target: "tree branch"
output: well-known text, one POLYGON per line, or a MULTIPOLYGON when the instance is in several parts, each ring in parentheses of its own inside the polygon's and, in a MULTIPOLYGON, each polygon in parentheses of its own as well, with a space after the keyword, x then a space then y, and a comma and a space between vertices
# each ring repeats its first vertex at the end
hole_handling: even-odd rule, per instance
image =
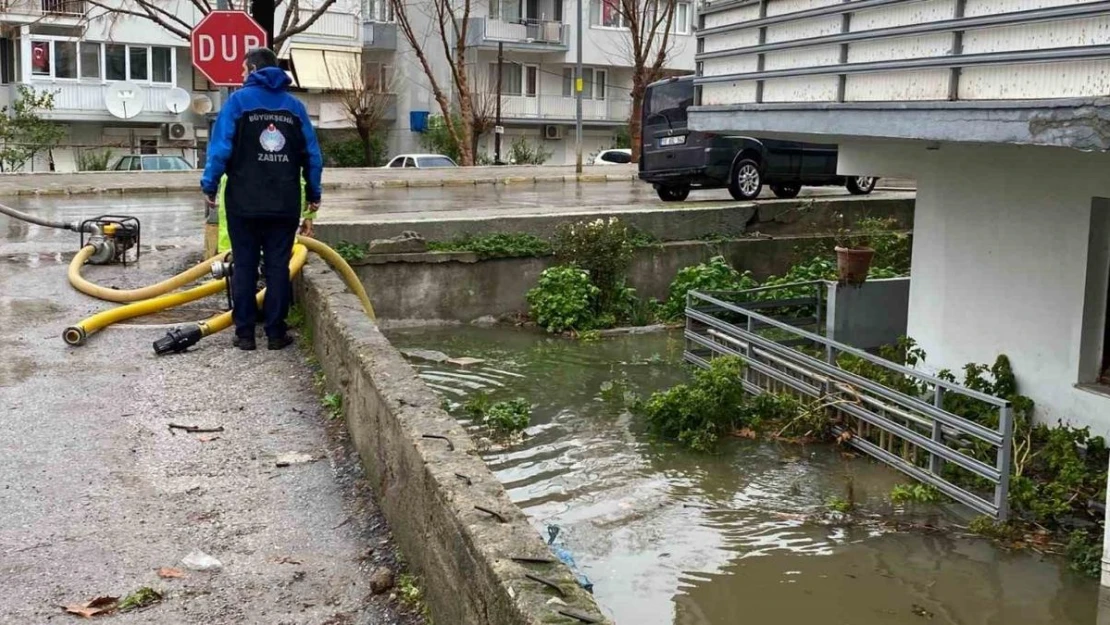
POLYGON ((191 26, 187 25, 184 29, 174 25, 148 9, 141 0, 138 4, 143 10, 142 12, 130 9, 121 8, 120 6, 109 6, 99 0, 88 0, 89 4, 98 8, 104 9, 107 14, 120 15, 125 15, 148 20, 161 27, 168 32, 185 40, 190 39, 191 26))
MULTIPOLYGON (((295 22, 290 28, 284 29, 279 35, 275 35, 274 40, 272 45, 276 48, 287 39, 292 36, 303 32, 313 25, 333 4, 334 6, 336 0, 324 0, 307 19, 299 24, 295 22)), ((299 18, 299 10, 298 15, 295 19, 299 18)))

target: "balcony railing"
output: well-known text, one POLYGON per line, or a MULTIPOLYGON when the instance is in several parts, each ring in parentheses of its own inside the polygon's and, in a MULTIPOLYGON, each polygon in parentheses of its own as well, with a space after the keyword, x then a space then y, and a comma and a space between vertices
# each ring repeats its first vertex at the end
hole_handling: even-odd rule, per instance
POLYGON ((525 19, 507 20, 496 18, 481 17, 471 19, 470 33, 468 37, 470 45, 495 45, 500 42, 519 49, 549 50, 554 49, 562 50, 567 48, 569 39, 569 28, 567 24, 555 21, 525 19))
MULTIPOLYGON (((360 34, 359 17, 353 13, 347 13, 328 10, 324 13, 304 31, 298 34, 298 38, 328 39, 340 41, 346 43, 357 42, 360 34)), ((308 20, 314 13, 315 9, 299 9, 299 18, 302 23, 308 20)))
POLYGON ((1110 54, 1110 30, 1095 27, 1110 17, 1110 2, 1092 0, 1043 3, 999 0, 989 6, 957 0, 851 0, 843 2, 799 3, 793 0, 727 0, 711 2, 699 12, 698 53, 702 105, 781 103, 1028 100, 1098 97, 1104 96, 1103 67, 1110 54))
MULTIPOLYGON (((105 93, 107 85, 95 83, 67 83, 33 82, 29 85, 41 92, 54 92, 54 108, 43 116, 55 119, 106 119, 110 117, 105 104, 105 93)), ((138 99, 141 104, 140 117, 171 120, 173 116, 167 106, 167 98, 174 85, 141 85, 141 93, 138 99)))
POLYGON ((87 5, 85 0, 40 0, 42 13, 47 14, 81 16, 86 14, 87 10, 87 5))
MULTIPOLYGON (((529 119, 559 121, 575 120, 576 115, 576 98, 556 95, 523 96, 513 95, 502 95, 502 117, 512 119, 529 119)), ((609 99, 603 100, 583 99, 583 119, 590 121, 605 121, 623 123, 628 121, 632 101, 624 99, 609 99)), ((496 94, 475 96, 482 98, 491 98, 495 102, 496 94)))

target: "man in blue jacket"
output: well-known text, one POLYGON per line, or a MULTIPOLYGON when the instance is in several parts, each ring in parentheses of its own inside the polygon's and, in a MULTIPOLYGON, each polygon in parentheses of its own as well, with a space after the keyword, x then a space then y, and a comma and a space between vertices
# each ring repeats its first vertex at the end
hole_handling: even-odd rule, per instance
POLYGON ((249 50, 244 61, 244 86, 231 95, 221 109, 213 129, 201 185, 210 207, 214 209, 222 175, 227 174, 225 197, 227 226, 234 257, 234 272, 232 278, 233 314, 236 336, 233 345, 243 350, 255 350, 255 323, 258 316, 255 294, 260 254, 265 258, 266 293, 262 309, 269 350, 280 350, 292 343, 285 322, 293 294, 288 268, 301 214, 301 185, 303 179, 307 207, 302 232, 311 235, 311 223, 321 199, 322 158, 317 138, 304 105, 286 91, 291 81, 270 49, 249 50))

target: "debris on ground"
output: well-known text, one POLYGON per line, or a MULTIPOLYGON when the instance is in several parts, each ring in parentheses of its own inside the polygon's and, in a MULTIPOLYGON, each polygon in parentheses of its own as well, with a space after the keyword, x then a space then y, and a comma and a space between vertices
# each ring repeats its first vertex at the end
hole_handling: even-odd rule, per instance
POLYGON ((913 604, 912 609, 913 614, 928 619, 933 619, 934 614, 923 607, 917 604, 913 604))
POLYGON ((459 357, 455 358, 449 358, 446 363, 462 367, 466 367, 484 363, 484 359, 469 357, 459 357))
POLYGON ((63 610, 67 613, 89 618, 95 616, 108 614, 116 610, 118 606, 119 597, 106 596, 102 596, 93 599, 83 604, 78 604, 67 606, 63 606, 63 610))
POLYGON ((224 428, 222 426, 214 427, 207 427, 191 425, 183 425, 172 423, 168 424, 168 428, 173 435, 175 430, 181 430, 187 433, 215 433, 224 432, 224 428))
POLYGON ((373 594, 381 594, 391 589, 394 585, 394 581, 393 572, 388 567, 378 566, 371 574, 369 581, 371 590, 373 594))
POLYGON ((118 610, 121 612, 127 612, 148 607, 161 601, 163 597, 162 593, 150 587, 144 586, 131 593, 118 602, 118 610))
POLYGON ((316 459, 313 455, 300 452, 286 452, 278 455, 275 461, 275 466, 280 467, 286 467, 297 464, 303 464, 312 462, 316 459))
POLYGON ((170 567, 162 567, 157 570, 158 577, 165 579, 173 579, 186 577, 185 576, 184 572, 179 569, 170 567))
POLYGON ((449 361, 451 357, 442 352, 424 349, 401 349, 402 356, 414 360, 418 360, 436 363, 443 363, 449 361))
POLYGON ((194 550, 182 559, 182 563, 186 568, 197 571, 219 570, 223 565, 219 560, 199 550, 194 550))

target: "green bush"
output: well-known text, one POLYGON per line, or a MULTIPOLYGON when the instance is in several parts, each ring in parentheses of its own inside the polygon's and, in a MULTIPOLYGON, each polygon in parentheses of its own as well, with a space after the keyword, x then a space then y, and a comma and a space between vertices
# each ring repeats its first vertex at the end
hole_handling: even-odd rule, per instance
POLYGON ((554 152, 544 149, 542 145, 534 144, 525 137, 521 136, 514 139, 510 147, 508 156, 509 162, 518 165, 541 165, 551 158, 554 152))
POLYGON ((79 169, 82 171, 106 171, 112 159, 113 153, 109 148, 102 150, 90 150, 82 151, 79 158, 79 169))
POLYGON ((562 263, 574 265, 587 271, 589 279, 597 289, 597 314, 616 316, 627 302, 628 294, 625 279, 634 251, 631 234, 623 222, 612 217, 607 220, 601 219, 562 224, 557 228, 552 247, 555 254, 562 263))
POLYGON ((484 422, 491 432, 500 436, 508 436, 519 433, 529 426, 531 418, 531 404, 521 397, 506 401, 498 402, 489 407, 485 415, 484 422))
POLYGON ((1083 530, 1075 530, 1069 537, 1065 553, 1068 560, 1070 569, 1087 577, 1098 578, 1101 572, 1101 560, 1103 553, 1102 539, 1083 530))
POLYGON ((736 291, 754 288, 758 285, 749 272, 740 273, 731 267, 722 256, 715 256, 707 262, 680 270, 671 284, 667 301, 660 307, 659 314, 663 320, 675 320, 681 317, 685 310, 688 291, 736 291))
POLYGON ((631 137, 628 125, 618 126, 614 133, 612 140, 611 148, 616 149, 627 149, 631 148, 631 137))
POLYGON ((368 254, 368 246, 364 244, 358 244, 345 241, 341 241, 334 246, 335 251, 347 262, 356 262, 364 260, 368 254))
MULTIPOLYGON (((459 145, 453 138, 448 130, 447 123, 442 115, 433 115, 428 120, 427 127, 420 137, 421 144, 428 152, 448 156, 457 163, 461 160, 461 151, 459 145)), ((453 116, 453 124, 456 129, 461 129, 463 123, 459 117, 453 116)))
POLYGON ((368 162, 364 147, 359 137, 348 134, 344 134, 334 138, 321 139, 320 145, 326 166, 342 168, 351 167, 376 167, 385 164, 387 157, 387 149, 385 133, 381 133, 371 136, 371 158, 368 162))
POLYGON ((549 332, 558 333, 570 330, 588 330, 595 327, 597 323, 596 306, 599 290, 591 281, 588 272, 576 266, 562 265, 546 269, 541 275, 537 286, 528 292, 527 297, 530 315, 538 324, 549 332))
POLYGON ((552 253, 552 248, 550 243, 543 239, 530 234, 500 233, 465 237, 445 242, 431 242, 427 245, 430 251, 438 251, 473 252, 481 259, 546 256, 552 253))
POLYGON ((666 439, 674 440, 695 451, 707 452, 713 450, 720 436, 736 429, 746 401, 745 392, 739 382, 743 373, 744 362, 738 357, 715 358, 708 369, 695 370, 691 384, 679 384, 667 390, 654 393, 648 400, 637 405, 636 411, 645 416, 651 433, 666 439))

